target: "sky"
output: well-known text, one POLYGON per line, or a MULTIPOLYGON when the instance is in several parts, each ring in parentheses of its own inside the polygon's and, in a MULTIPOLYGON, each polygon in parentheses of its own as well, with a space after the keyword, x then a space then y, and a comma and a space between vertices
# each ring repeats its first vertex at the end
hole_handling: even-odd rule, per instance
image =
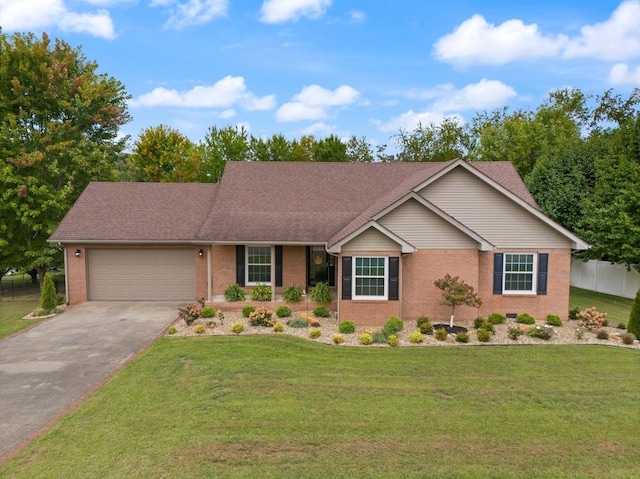
POLYGON ((476 113, 504 107, 534 109, 544 101, 550 91, 560 88, 579 88, 586 93, 601 94, 610 89, 626 98, 640 83, 640 0, 511 0, 451 0, 447 1, 415 0, 378 1, 374 0, 0 0, 0 26, 4 33, 31 32, 65 40, 99 65, 98 71, 119 80, 131 96, 128 106, 133 120, 121 129, 135 141, 144 129, 162 124, 174 128, 196 142, 203 140, 210 127, 243 126, 254 136, 267 138, 280 132, 290 139, 305 135, 367 138, 372 144, 392 146, 399 129, 412 130, 419 124, 438 124, 445 116, 469 123, 476 113))

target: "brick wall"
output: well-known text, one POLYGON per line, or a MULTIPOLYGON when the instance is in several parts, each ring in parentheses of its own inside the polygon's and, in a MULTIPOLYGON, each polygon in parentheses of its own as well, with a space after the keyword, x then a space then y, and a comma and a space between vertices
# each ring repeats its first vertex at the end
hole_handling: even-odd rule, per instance
POLYGON ((72 305, 78 304, 87 301, 87 280, 86 257, 86 248, 82 245, 65 245, 65 254, 67 255, 66 272, 66 285, 68 293, 67 302, 72 305), (74 256, 77 249, 81 252, 79 257, 74 256))
POLYGON ((236 247, 233 245, 214 245, 211 247, 212 277, 212 296, 222 295, 227 286, 236 283, 236 247))

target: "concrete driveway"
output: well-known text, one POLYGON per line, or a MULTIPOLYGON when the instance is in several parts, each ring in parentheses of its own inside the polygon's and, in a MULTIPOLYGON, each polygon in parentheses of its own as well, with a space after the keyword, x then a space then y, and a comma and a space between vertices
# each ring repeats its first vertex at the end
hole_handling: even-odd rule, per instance
POLYGON ((111 302, 88 302, 74 307, 62 314, 25 332, 0 342, 0 464, 4 456, 14 452, 17 446, 26 444, 36 433, 89 391, 104 380, 157 337, 163 330, 177 318, 178 308, 183 303, 171 302, 111 302))

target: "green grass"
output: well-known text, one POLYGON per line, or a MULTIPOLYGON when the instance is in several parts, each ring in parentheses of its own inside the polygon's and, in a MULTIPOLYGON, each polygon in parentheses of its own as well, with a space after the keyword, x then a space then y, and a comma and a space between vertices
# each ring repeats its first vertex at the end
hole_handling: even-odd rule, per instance
POLYGON ((595 306, 598 311, 602 312, 606 312, 610 325, 615 326, 621 322, 627 325, 633 301, 634 300, 572 287, 570 291, 570 309, 578 306, 581 310, 595 306))
POLYGON ((12 334, 44 320, 44 318, 31 320, 23 320, 22 317, 40 307, 40 300, 16 300, 14 301, 4 301, 0 302, 0 339, 4 338, 12 334))
POLYGON ((85 402, 0 468, 1 478, 107 477, 112 478, 201 477, 318 478, 418 478, 625 478, 640 477, 638 413, 638 352, 622 348, 578 346, 408 348, 352 348, 324 345, 292 337, 272 336, 161 338, 85 402))

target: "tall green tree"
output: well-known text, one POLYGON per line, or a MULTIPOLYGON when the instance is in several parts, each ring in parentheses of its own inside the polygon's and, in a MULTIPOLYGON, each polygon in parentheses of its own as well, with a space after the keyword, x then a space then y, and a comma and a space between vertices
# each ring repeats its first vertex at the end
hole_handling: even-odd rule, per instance
POLYGON ((90 180, 112 180, 115 176, 115 165, 124 151, 126 138, 118 138, 119 128, 129 120, 126 102, 130 98, 121 83, 108 75, 98 73, 98 64, 87 60, 79 48, 73 48, 62 40, 51 41, 47 35, 37 38, 32 34, 15 34, 8 36, 0 32, 0 183, 3 187, 0 191, 0 265, 21 266, 27 269, 37 268, 41 281, 47 268, 61 261, 61 248, 45 242, 90 180))
POLYGON ((249 135, 244 126, 237 127, 229 126, 222 128, 218 128, 213 125, 208 131, 205 137, 203 145, 204 148, 198 173, 198 181, 203 182, 218 182, 222 174, 225 166, 228 161, 245 161, 249 159, 250 153, 250 142, 249 135))
POLYGON ((402 130, 394 137, 396 145, 399 149, 396 160, 406 162, 436 162, 447 161, 459 158, 467 158, 473 148, 472 139, 465 125, 459 123, 457 119, 448 117, 439 124, 432 123, 427 126, 419 124, 415 130, 411 131, 402 130))
POLYGON ((347 161, 347 145, 338 137, 333 134, 317 142, 313 157, 313 161, 318 162, 343 162, 347 161))

